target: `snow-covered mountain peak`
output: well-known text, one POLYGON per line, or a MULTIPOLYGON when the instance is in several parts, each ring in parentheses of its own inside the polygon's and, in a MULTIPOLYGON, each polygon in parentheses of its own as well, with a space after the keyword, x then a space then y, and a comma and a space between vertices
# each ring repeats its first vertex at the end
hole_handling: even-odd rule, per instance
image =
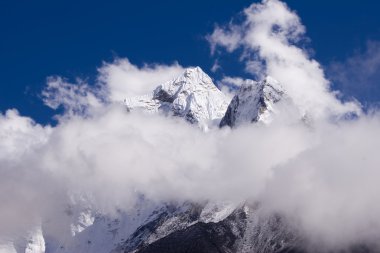
POLYGON ((211 80, 209 76, 198 66, 196 67, 191 67, 186 69, 184 73, 184 75, 186 78, 190 78, 194 80, 210 79, 211 80))
POLYGON ((183 117, 190 122, 198 125, 203 128, 207 128, 219 121, 224 115, 228 106, 228 99, 214 84, 209 76, 199 67, 187 68, 182 75, 172 80, 160 85, 151 93, 143 96, 128 98, 124 100, 126 106, 130 110, 139 108, 149 112, 155 112, 159 111, 181 117, 183 117))
MULTIPOLYGON (((170 100, 174 100, 176 96, 182 94, 186 95, 194 93, 198 91, 206 90, 209 91, 219 91, 217 87, 213 83, 210 77, 199 67, 195 67, 193 68, 187 68, 184 73, 180 76, 157 87, 154 91, 154 98, 166 102, 170 102, 170 100)), ((214 95, 224 95, 222 94, 211 94, 214 95)))
POLYGON ((220 124, 221 127, 226 126, 234 127, 242 123, 251 122, 262 122, 266 123, 270 122, 272 113, 275 112, 275 104, 281 100, 286 96, 285 90, 278 81, 268 75, 266 78, 259 82, 251 80, 245 80, 237 93, 232 100, 227 110, 227 111, 220 124))
POLYGON ((262 82, 264 95, 267 100, 275 103, 282 99, 285 93, 286 93, 284 87, 275 79, 270 76, 267 76, 262 82))

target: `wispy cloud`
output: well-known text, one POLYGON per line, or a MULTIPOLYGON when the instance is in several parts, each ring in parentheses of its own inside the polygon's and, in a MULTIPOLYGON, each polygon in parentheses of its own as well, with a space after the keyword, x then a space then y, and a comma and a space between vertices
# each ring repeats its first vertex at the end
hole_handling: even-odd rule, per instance
POLYGON ((172 65, 152 64, 139 67, 130 63, 129 59, 118 59, 111 63, 104 63, 102 67, 99 70, 99 74, 98 78, 99 82, 103 84, 103 86, 107 87, 109 94, 109 99, 112 101, 122 101, 127 96, 133 96, 145 94, 153 90, 158 84, 163 83, 176 77, 184 72, 184 68, 177 63, 173 63, 172 65))
POLYGON ((345 60, 332 62, 328 67, 329 78, 335 83, 336 87, 342 91, 346 97, 356 97, 364 102, 369 102, 370 106, 373 103, 379 103, 378 98, 380 94, 380 42, 376 41, 368 41, 365 50, 358 50, 345 60))
POLYGON ((219 26, 207 37, 210 43, 212 52, 218 47, 226 48, 228 53, 238 48, 243 48, 243 54, 241 58, 246 64, 246 69, 257 76, 271 75, 280 81, 298 106, 303 109, 305 114, 310 114, 314 117, 324 117, 328 115, 354 111, 359 112, 359 108, 353 103, 341 103, 330 91, 329 82, 326 78, 320 64, 310 57, 306 51, 296 45, 304 38, 305 32, 305 28, 302 24, 300 19, 296 13, 288 8, 286 4, 277 0, 268 0, 258 4, 253 4, 244 11, 244 21, 238 24, 230 23, 225 26, 219 26))

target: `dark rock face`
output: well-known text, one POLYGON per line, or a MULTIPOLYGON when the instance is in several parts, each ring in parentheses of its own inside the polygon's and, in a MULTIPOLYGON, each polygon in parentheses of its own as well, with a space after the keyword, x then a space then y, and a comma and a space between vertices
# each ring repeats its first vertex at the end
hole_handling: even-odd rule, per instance
POLYGON ((272 106, 281 100, 286 97, 285 92, 281 85, 276 81, 268 76, 267 78, 259 82, 256 82, 252 80, 246 80, 232 100, 228 107, 226 112, 220 123, 220 127, 228 126, 235 127, 240 123, 258 122, 264 113, 272 110, 272 106))
POLYGON ((158 100, 162 102, 173 103, 175 96, 170 95, 169 93, 162 88, 162 85, 160 86, 154 90, 154 94, 153 98, 158 100))
POLYGON ((233 127, 235 126, 237 109, 239 106, 239 98, 238 96, 234 96, 231 102, 228 107, 224 117, 222 119, 220 123, 220 127, 228 126, 233 127))
POLYGON ((200 215, 203 206, 196 204, 191 204, 193 206, 181 214, 174 227, 170 227, 167 235, 158 238, 152 242, 150 236, 159 234, 160 228, 165 222, 179 214, 176 210, 168 210, 164 212, 155 219, 138 229, 116 252, 121 252, 128 253, 132 252, 141 253, 231 253, 246 253, 255 252, 260 253, 301 252, 297 250, 298 240, 282 221, 279 216, 274 215, 257 220, 257 207, 242 205, 234 210, 228 217, 218 222, 201 222, 200 215))
POLYGON ((133 252, 136 250, 149 245, 149 241, 152 240, 152 237, 160 240, 161 237, 171 233, 173 231, 177 231, 186 228, 189 224, 198 220, 201 212, 201 205, 193 203, 185 203, 181 208, 177 203, 172 203, 167 205, 160 210, 155 210, 160 215, 154 216, 156 217, 140 227, 126 240, 124 244, 119 246, 116 252, 133 252), (166 225, 169 220, 176 220, 169 225, 171 226, 166 225), (162 227, 168 228, 164 231, 162 231, 162 227))
POLYGON ((140 249, 137 253, 197 253, 213 253, 236 252, 236 242, 244 234, 245 220, 245 215, 239 211, 234 213, 227 219, 217 223, 211 223, 198 222, 182 230, 177 231, 147 246, 140 249), (230 224, 234 221, 238 221, 240 224, 235 227, 230 224))
POLYGON ((153 243, 138 251, 138 253, 188 253, 192 252, 205 253, 211 253, 232 252, 228 249, 234 244, 236 238, 227 228, 227 232, 222 228, 220 229, 214 224, 197 223, 184 230, 175 232, 164 238, 153 243))

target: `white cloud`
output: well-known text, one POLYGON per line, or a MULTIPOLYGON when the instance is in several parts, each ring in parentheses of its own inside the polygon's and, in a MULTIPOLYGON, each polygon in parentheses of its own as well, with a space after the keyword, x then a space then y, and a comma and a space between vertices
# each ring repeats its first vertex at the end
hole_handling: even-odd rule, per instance
POLYGON ((23 130, 12 127, 0 127, 2 140, 18 148, 2 147, 11 154, 0 158, 1 169, 0 184, 0 221, 2 225, 0 237, 19 230, 24 231, 40 219, 58 221, 54 228, 60 231, 68 229, 70 220, 62 218, 71 198, 86 199, 85 204, 110 214, 117 208, 127 210, 141 194, 154 201, 173 200, 193 200, 250 199, 259 201, 269 212, 276 211, 286 216, 311 242, 323 244, 330 247, 341 246, 359 240, 375 241, 380 231, 380 221, 377 215, 380 211, 380 206, 376 202, 380 172, 377 168, 380 161, 378 154, 380 118, 376 115, 333 125, 320 122, 315 123, 313 129, 287 118, 283 121, 275 121, 270 125, 248 125, 232 130, 226 129, 204 132, 180 119, 154 115, 141 115, 137 113, 127 113, 121 105, 107 105, 102 112, 92 117, 72 117, 53 128, 33 124, 31 120, 17 115, 3 117, 2 125, 9 125, 16 120, 23 130), (30 132, 31 139, 40 141, 28 141, 23 132, 30 132), (28 143, 27 149, 21 139, 28 143))
POLYGON ((240 87, 244 82, 245 80, 239 77, 234 77, 226 76, 222 78, 221 83, 225 85, 231 85, 236 87, 240 87))
MULTIPOLYGON (((50 203, 49 205, 54 205, 54 199, 47 198, 45 190, 49 190, 49 194, 54 194, 56 188, 50 185, 47 175, 35 168, 33 161, 28 167, 24 165, 20 166, 26 156, 45 145, 48 140, 53 129, 49 126, 42 126, 35 123, 31 118, 20 116, 16 109, 5 111, 5 114, 0 114, 0 204, 0 242, 7 237, 11 237, 20 233, 26 234, 29 228, 37 223, 44 211, 50 209, 45 205, 46 209, 42 208, 45 196, 50 203)), ((34 157, 35 160, 40 158, 34 157)))
POLYGON ((170 65, 163 65, 159 64, 145 65, 143 67, 139 67, 130 63, 129 59, 118 59, 111 63, 104 63, 102 67, 99 70, 99 81, 102 86, 106 86, 109 93, 109 99, 114 102, 117 101, 123 101, 123 99, 127 97, 146 94, 154 89, 158 85, 174 78, 183 73, 184 68, 177 63, 170 65))
POLYGON ((258 76, 269 75, 280 81, 294 101, 303 111, 314 118, 334 116, 354 111, 359 112, 358 106, 354 103, 341 103, 329 89, 330 83, 326 78, 320 64, 311 58, 306 51, 296 45, 303 37, 305 32, 305 28, 302 24, 297 14, 289 9, 285 3, 277 0, 265 0, 261 3, 252 5, 244 10, 244 14, 245 20, 240 24, 230 24, 223 28, 217 27, 212 34, 207 37, 209 39, 212 52, 218 46, 226 48, 228 53, 240 47, 244 49, 243 57, 241 59, 246 61, 247 65, 247 70, 258 76), (256 71, 260 71, 265 66, 265 71, 257 73, 256 71), (264 65, 256 64, 263 62, 264 65))
POLYGON ((28 151, 33 147, 40 145, 45 142, 48 138, 51 131, 51 127, 49 126, 44 127, 40 125, 35 123, 31 118, 25 117, 20 116, 17 110, 13 109, 11 110, 7 110, 4 115, 0 113, 0 159, 13 159, 17 158, 21 156, 28 151))
POLYGON ((215 51, 216 47, 220 45, 224 47, 230 52, 234 51, 239 45, 240 42, 242 38, 240 32, 238 32, 239 28, 238 26, 233 26, 231 23, 230 27, 230 31, 226 31, 223 29, 217 26, 212 34, 206 37, 209 42, 210 42, 212 55, 215 51))
POLYGON ((211 71, 215 73, 217 71, 221 69, 221 67, 218 61, 219 60, 215 60, 215 61, 211 69, 211 71))
POLYGON ((344 122, 338 125, 323 125, 318 127, 315 133, 317 137, 317 144, 301 153, 286 163, 274 168, 272 178, 268 181, 268 185, 262 197, 264 205, 268 205, 270 210, 275 210, 288 216, 293 224, 297 224, 302 233, 320 249, 324 247, 336 249, 342 246, 357 243, 375 243, 379 241, 380 221, 378 214, 380 210, 380 205, 378 201, 378 180, 380 173, 378 166, 380 160, 377 155, 380 145, 379 138, 380 120, 379 115, 368 117, 363 117, 358 121, 344 122))
POLYGON ((177 63, 170 65, 151 64, 151 65, 146 64, 141 68, 133 64, 127 59, 118 59, 111 63, 104 63, 102 67, 98 69, 98 75, 96 84, 91 85, 80 79, 75 82, 70 82, 63 78, 58 76, 48 77, 46 86, 42 93, 43 100, 46 105, 53 109, 64 108, 65 114, 56 117, 62 120, 75 116, 89 116, 102 110, 109 103, 117 103, 121 104, 126 97, 144 95, 154 90, 157 86, 182 74, 186 70, 177 63))
POLYGON ((106 94, 101 94, 105 92, 99 87, 91 87, 86 83, 78 79, 76 83, 70 83, 66 81, 60 77, 49 77, 47 81, 47 85, 42 93, 44 103, 48 106, 53 109, 57 109, 62 106, 65 112, 64 117, 71 117, 75 115, 82 115, 82 116, 90 114, 94 110, 95 110, 103 105, 106 94))
POLYGON ((240 87, 246 80, 240 77, 238 77, 224 76, 221 80, 217 81, 218 86, 225 95, 231 100, 236 94, 237 91, 240 87))

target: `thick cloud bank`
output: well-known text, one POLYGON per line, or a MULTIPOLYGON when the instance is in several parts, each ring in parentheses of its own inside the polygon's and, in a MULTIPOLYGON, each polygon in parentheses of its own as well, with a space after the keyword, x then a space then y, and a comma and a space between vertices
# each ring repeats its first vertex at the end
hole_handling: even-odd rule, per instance
POLYGON ((65 113, 59 117, 59 123, 56 127, 37 125, 33 120, 19 115, 16 110, 9 110, 0 116, 0 238, 3 239, 24 233, 40 222, 49 222, 58 228, 70 225, 62 218, 68 207, 74 203, 112 214, 116 208, 128 210, 141 194, 154 201, 181 200, 250 200, 260 202, 265 210, 281 213, 313 243, 323 243, 328 247, 341 247, 360 242, 378 242, 380 233, 379 165, 380 161, 380 116, 375 113, 368 115, 362 114, 354 118, 342 117, 348 112, 360 112, 355 103, 341 103, 329 89, 321 67, 293 42, 305 32, 297 15, 277 0, 273 0, 253 5, 245 10, 246 22, 225 28, 217 28, 209 38, 214 47, 222 45, 231 51, 240 46, 244 46, 249 55, 256 51, 265 66, 263 70, 281 81, 294 101, 313 121, 306 123, 285 112, 268 125, 258 124, 247 124, 235 129, 213 129, 206 133, 178 118, 161 115, 146 115, 138 112, 128 113, 121 103, 115 102, 130 94, 140 94, 152 89, 153 85, 172 78, 183 68, 176 64, 170 66, 156 65, 140 68, 123 59, 106 64, 99 71, 98 84, 94 86, 83 83, 71 84, 60 78, 51 78, 44 93, 46 104, 54 108, 63 106, 65 113))

